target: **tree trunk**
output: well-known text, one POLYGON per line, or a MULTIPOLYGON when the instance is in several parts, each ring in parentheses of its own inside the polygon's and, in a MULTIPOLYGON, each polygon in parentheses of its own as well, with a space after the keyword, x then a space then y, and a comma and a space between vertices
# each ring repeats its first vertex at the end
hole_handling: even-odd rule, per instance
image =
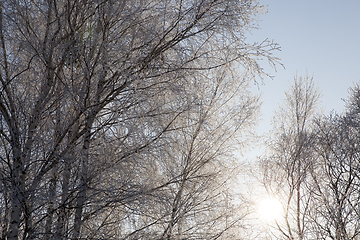
POLYGON ((47 217, 45 225, 45 235, 44 239, 52 239, 52 228, 53 224, 54 206, 54 201, 56 194, 56 173, 55 168, 54 167, 52 177, 49 184, 49 200, 47 212, 47 217))
POLYGON ((81 171, 79 192, 76 204, 75 216, 74 223, 74 233, 73 238, 75 239, 79 239, 81 232, 82 218, 84 205, 86 201, 87 190, 88 186, 88 166, 89 150, 91 134, 91 127, 95 118, 96 113, 92 112, 87 119, 85 124, 86 132, 84 135, 84 139, 81 158, 82 159, 81 164, 81 171))
POLYGON ((24 193, 23 189, 24 185, 24 173, 22 169, 20 153, 17 145, 13 147, 14 160, 14 164, 12 177, 12 190, 11 200, 12 208, 10 218, 10 230, 8 240, 18 240, 19 232, 20 221, 22 213, 22 198, 23 198, 22 194, 24 193))

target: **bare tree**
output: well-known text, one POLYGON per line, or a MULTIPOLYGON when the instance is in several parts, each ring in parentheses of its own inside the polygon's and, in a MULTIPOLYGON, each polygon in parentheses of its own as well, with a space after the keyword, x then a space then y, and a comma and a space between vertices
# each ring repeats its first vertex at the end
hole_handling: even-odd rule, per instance
POLYGON ((358 147, 359 141, 358 137, 359 131, 358 107, 359 97, 359 87, 356 86, 350 90, 350 97, 347 105, 347 109, 344 115, 331 115, 318 120, 316 123, 317 129, 317 141, 314 149, 318 156, 318 165, 316 169, 312 174, 316 187, 314 197, 315 206, 313 214, 313 227, 319 235, 317 239, 334 239, 338 240, 349 239, 357 239, 360 234, 360 226, 358 222, 359 216, 359 193, 358 189, 360 181, 359 176, 359 152, 358 147))
POLYGON ((286 94, 283 107, 279 107, 274 120, 274 129, 268 142, 269 154, 260 161, 264 172, 264 185, 269 193, 280 200, 282 202, 284 213, 284 219, 276 221, 274 228, 280 233, 281 238, 288 239, 306 239, 310 236, 311 230, 308 225, 308 221, 311 216, 310 207, 312 192, 309 175, 309 171, 313 168, 314 160, 312 146, 315 141, 313 130, 312 120, 316 113, 320 95, 314 85, 312 78, 306 75, 305 77, 295 77, 294 83, 286 94))
POLYGON ((246 215, 234 214, 234 207, 245 203, 239 198, 232 201, 229 197, 231 193, 229 181, 238 173, 234 167, 235 163, 231 156, 231 150, 236 143, 237 134, 248 126, 254 124, 254 116, 258 109, 258 99, 244 93, 248 81, 244 80, 234 86, 224 74, 218 74, 213 89, 206 92, 211 93, 208 97, 200 99, 199 109, 185 116, 178 126, 190 126, 181 130, 181 136, 171 138, 177 140, 178 146, 173 148, 174 152, 170 154, 168 158, 176 160, 172 165, 178 167, 172 170, 172 175, 178 176, 178 183, 172 187, 170 197, 169 206, 165 228, 161 239, 185 239, 194 238, 207 239, 230 238, 224 232, 229 229, 240 225, 242 218, 246 215), (239 99, 233 97, 238 91, 242 92, 239 99), (173 233, 176 226, 177 232, 173 233), (226 112, 226 115, 221 114, 226 112))
MULTIPOLYGON (((262 10, 257 1, 219 1, 215 0, 195 1, 158 1, 154 0, 124 1, 63 1, 57 0, 37 1, 8 0, 0 2, 0 74, 1 196, 1 236, 10 240, 48 238, 67 239, 92 238, 95 232, 100 239, 118 238, 131 229, 130 235, 146 231, 163 232, 163 237, 171 238, 173 227, 184 219, 186 202, 203 202, 204 196, 217 195, 218 189, 196 198, 196 193, 203 193, 216 180, 206 173, 206 159, 218 159, 211 153, 219 151, 223 145, 211 145, 211 150, 199 149, 197 158, 193 154, 193 149, 208 141, 212 144, 224 143, 236 132, 242 131, 242 124, 226 127, 228 114, 234 113, 225 102, 222 109, 208 100, 231 93, 229 100, 238 95, 248 96, 246 91, 232 91, 225 87, 220 88, 224 93, 217 93, 217 82, 208 79, 222 78, 220 74, 228 74, 226 83, 237 89, 243 89, 242 75, 246 83, 265 73, 256 61, 265 58, 273 65, 278 61, 271 53, 279 47, 270 41, 246 44, 245 33, 254 26, 253 18, 262 10), (172 150, 165 140, 175 143, 180 135, 187 146, 175 157, 184 162, 174 171, 178 174, 163 181, 157 171, 151 172, 150 168, 165 161, 152 161, 150 156, 163 156, 172 150), (161 202, 161 189, 173 189, 171 201, 174 211, 163 227, 151 229, 161 218, 155 219, 141 209, 157 213, 162 204, 147 205, 147 200, 156 198, 161 202), (208 134, 218 133, 216 141, 209 135, 199 135, 199 130, 204 131, 209 126, 208 134), (192 176, 201 176, 203 185, 196 186, 192 176), (185 189, 195 195, 185 201, 183 193, 185 189), (223 122, 206 122, 209 115, 215 120, 217 115, 223 122), (120 229, 116 215, 126 222, 120 229), (153 223, 143 220, 153 218, 153 223), (216 126, 223 127, 216 133, 216 126), (113 231, 106 232, 110 225, 113 231)), ((252 108, 256 105, 251 101, 238 111, 240 123, 247 123, 253 113, 252 108)), ((145 234, 137 238, 150 239, 145 234)), ((185 227, 178 231, 185 234, 185 227)))

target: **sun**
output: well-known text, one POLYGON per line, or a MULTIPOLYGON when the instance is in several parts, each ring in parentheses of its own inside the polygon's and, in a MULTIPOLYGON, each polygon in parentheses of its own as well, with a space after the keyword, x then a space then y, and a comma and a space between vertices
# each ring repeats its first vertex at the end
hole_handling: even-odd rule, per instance
POLYGON ((271 222, 275 221, 280 220, 283 212, 283 209, 281 204, 280 201, 274 198, 265 198, 259 203, 258 208, 258 213, 261 219, 262 220, 266 222, 271 222))

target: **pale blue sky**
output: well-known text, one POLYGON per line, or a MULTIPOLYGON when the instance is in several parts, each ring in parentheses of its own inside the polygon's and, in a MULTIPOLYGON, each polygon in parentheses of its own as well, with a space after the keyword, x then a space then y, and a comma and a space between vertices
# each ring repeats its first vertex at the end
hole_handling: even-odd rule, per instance
POLYGON ((264 104, 262 108, 264 120, 260 124, 263 130, 270 128, 270 121, 273 111, 284 97, 284 92, 292 81, 296 72, 300 75, 304 75, 307 71, 309 75, 313 75, 314 79, 323 95, 322 102, 326 113, 333 110, 341 113, 344 105, 342 99, 347 97, 347 89, 360 79, 360 0, 345 0, 341 1, 329 0, 260 0, 261 4, 268 5, 268 14, 260 16, 259 30, 254 31, 249 40, 260 41, 267 38, 280 44, 282 51, 275 54, 280 58, 286 69, 278 68, 276 72, 266 67, 275 78, 273 80, 265 79, 265 85, 259 87, 263 93, 264 104))

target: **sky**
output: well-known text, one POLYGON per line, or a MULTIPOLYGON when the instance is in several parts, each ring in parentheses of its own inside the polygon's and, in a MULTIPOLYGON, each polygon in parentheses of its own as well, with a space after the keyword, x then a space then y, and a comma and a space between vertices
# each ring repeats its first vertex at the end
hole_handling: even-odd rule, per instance
POLYGON ((260 0, 260 4, 267 5, 268 13, 260 16, 259 30, 254 30, 247 40, 252 41, 261 41, 266 38, 273 40, 281 46, 281 52, 274 52, 284 65, 285 69, 279 66, 276 72, 268 66, 263 67, 274 76, 273 80, 266 78, 264 84, 253 88, 256 93, 262 92, 262 99, 264 103, 262 107, 262 120, 259 124, 259 132, 264 132, 271 129, 270 122, 273 112, 285 97, 284 92, 293 81, 295 74, 302 77, 307 73, 312 76, 322 95, 321 99, 324 113, 329 113, 332 109, 340 113, 343 109, 345 102, 341 99, 346 99, 348 95, 348 88, 360 80, 360 0, 345 0, 341 1, 329 0, 260 0))
MULTIPOLYGON (((281 51, 274 54, 281 59, 286 69, 278 67, 276 72, 267 65, 263 65, 264 69, 269 73, 274 76, 273 80, 265 77, 263 85, 253 87, 254 92, 262 94, 262 119, 258 126, 258 134, 265 133, 271 129, 271 120, 275 110, 285 97, 284 93, 292 83, 295 75, 303 76, 307 73, 314 78, 315 83, 322 94, 321 103, 325 114, 329 114, 333 110, 341 114, 344 108, 344 101, 348 96, 348 88, 353 86, 356 82, 360 81, 360 0, 259 0, 262 5, 267 5, 268 13, 260 16, 259 30, 253 30, 252 35, 248 36, 248 42, 260 42, 265 39, 273 40, 281 46, 281 51)), ((253 160, 264 153, 264 147, 255 144, 243 157, 248 160, 253 160)), ((264 192, 260 191, 256 195, 263 200, 264 192)))

